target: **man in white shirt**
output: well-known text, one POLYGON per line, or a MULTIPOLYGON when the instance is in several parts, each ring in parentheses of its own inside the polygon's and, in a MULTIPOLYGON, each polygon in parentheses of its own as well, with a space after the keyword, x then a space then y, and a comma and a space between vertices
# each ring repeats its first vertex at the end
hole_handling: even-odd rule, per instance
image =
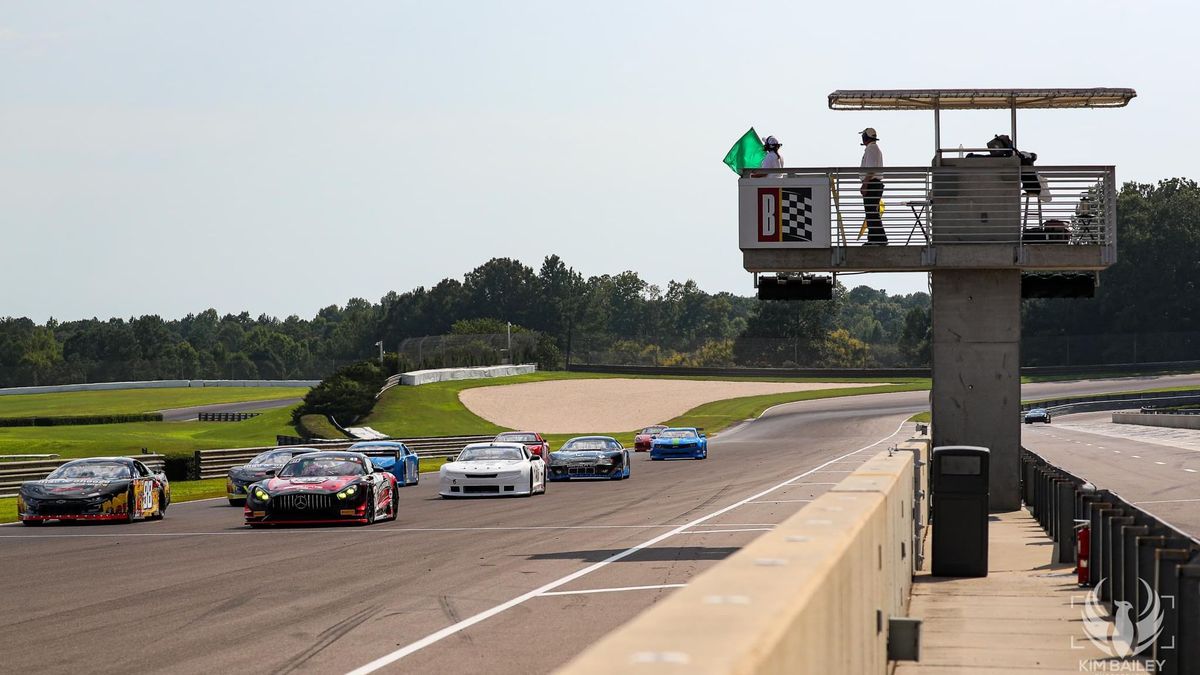
POLYGON ((784 165, 783 160, 778 151, 782 146, 780 142, 773 136, 768 136, 764 141, 764 146, 766 150, 766 154, 760 164, 760 168, 782 168, 784 165))
POLYGON ((869 127, 860 132, 864 149, 860 167, 865 170, 861 173, 862 183, 860 191, 863 199, 868 235, 867 245, 887 246, 888 240, 881 220, 880 206, 884 185, 877 173, 869 170, 883 168, 882 153, 877 143, 878 139, 875 129, 869 127))

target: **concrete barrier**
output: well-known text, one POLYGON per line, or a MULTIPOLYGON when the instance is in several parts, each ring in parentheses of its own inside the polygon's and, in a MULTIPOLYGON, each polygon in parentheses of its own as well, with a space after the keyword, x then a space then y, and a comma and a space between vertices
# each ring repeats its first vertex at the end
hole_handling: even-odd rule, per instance
POLYGON ((152 381, 115 382, 0 388, 0 396, 11 395, 71 392, 137 389, 170 388, 237 387, 312 387, 318 385, 321 380, 158 380, 152 381))
POLYGON ((1113 413, 1112 422, 1118 424, 1129 424, 1186 429, 1200 429, 1200 415, 1159 413, 1155 414, 1133 413, 1113 413))
POLYGON ((437 382, 473 379, 503 377, 534 373, 537 365, 529 364, 522 365, 510 365, 464 368, 452 368, 412 371, 400 374, 400 384, 406 386, 415 386, 437 382))
POLYGON ((883 451, 802 510, 597 643, 557 672, 574 675, 620 673, 722 674, 733 673, 887 673, 888 617, 905 615, 914 571, 913 516, 923 510, 914 504, 914 486, 923 484, 913 457, 928 454, 927 438, 903 443, 894 455, 883 451))

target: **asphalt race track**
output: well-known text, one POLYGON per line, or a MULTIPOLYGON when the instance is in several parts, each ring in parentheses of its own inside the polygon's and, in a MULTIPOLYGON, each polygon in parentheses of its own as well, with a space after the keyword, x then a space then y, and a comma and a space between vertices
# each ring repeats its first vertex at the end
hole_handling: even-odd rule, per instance
MULTIPOLYGON (((436 497, 436 475, 425 475, 421 485, 402 489, 399 521, 365 527, 250 530, 241 525, 241 511, 218 500, 173 505, 164 521, 119 525, 0 527, 0 597, 4 597, 0 670, 50 672, 296 672, 447 672, 546 672, 799 509, 875 452, 912 433, 904 419, 927 406, 926 391, 817 400, 785 405, 712 441, 707 461, 650 462, 644 452, 634 456, 632 479, 619 482, 551 483, 546 496, 447 502, 436 497)), ((1200 384, 1200 376, 1025 385, 1024 398, 1200 384)))
POLYGON ((197 420, 200 413, 205 412, 213 413, 224 412, 257 412, 287 406, 293 406, 299 404, 302 399, 294 397, 287 398, 239 402, 237 403, 223 403, 168 409, 157 411, 163 413, 163 421, 172 422, 197 420))
POLYGON ((1111 413, 1089 413, 1055 418, 1051 425, 1024 425, 1023 430, 1023 445, 1063 468, 1098 485, 1120 494, 1123 498, 1148 511, 1194 537, 1200 538, 1200 431, 1111 424, 1111 413))

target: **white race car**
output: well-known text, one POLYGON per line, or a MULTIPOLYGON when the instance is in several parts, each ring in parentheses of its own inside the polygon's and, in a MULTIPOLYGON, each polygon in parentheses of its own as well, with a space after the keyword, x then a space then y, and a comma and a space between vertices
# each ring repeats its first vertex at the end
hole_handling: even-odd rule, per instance
POLYGON ((523 444, 491 442, 466 445, 455 461, 444 464, 440 470, 440 495, 444 498, 472 496, 496 496, 513 495, 530 496, 537 493, 546 493, 546 465, 538 454, 532 454, 523 444))

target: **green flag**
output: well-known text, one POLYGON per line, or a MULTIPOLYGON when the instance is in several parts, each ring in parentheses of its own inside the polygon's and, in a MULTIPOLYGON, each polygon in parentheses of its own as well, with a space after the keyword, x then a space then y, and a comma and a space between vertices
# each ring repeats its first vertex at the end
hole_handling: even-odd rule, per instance
POLYGON ((765 149, 758 135, 754 129, 750 128, 731 148, 724 159, 724 163, 730 167, 734 172, 740 175, 743 168, 756 168, 760 166, 763 159, 766 155, 765 149))

